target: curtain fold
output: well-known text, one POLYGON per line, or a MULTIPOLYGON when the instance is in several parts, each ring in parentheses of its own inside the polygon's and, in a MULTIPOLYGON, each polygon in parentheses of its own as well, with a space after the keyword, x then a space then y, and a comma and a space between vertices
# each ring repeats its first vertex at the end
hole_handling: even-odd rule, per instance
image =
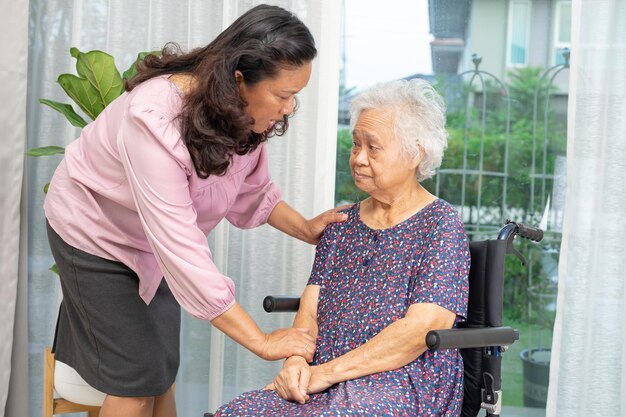
MULTIPOLYGON (((308 87, 299 95, 300 107, 285 136, 273 138, 269 142, 271 176, 283 189, 284 199, 308 218, 333 206, 339 55, 339 27, 340 3, 332 1, 294 0, 259 1, 243 0, 184 0, 176 2, 161 0, 31 0, 28 92, 28 147, 51 145, 66 146, 79 133, 62 116, 36 102, 40 98, 71 103, 56 82, 59 73, 74 72, 75 60, 70 57, 69 47, 77 47, 83 51, 101 49, 113 55, 119 70, 124 71, 134 60, 138 52, 159 49, 168 41, 175 41, 185 50, 205 45, 247 9, 261 3, 270 3, 289 9, 299 16, 312 31, 319 51, 308 87)), ((291 316, 271 316, 261 311, 261 302, 264 294, 277 293, 300 294, 307 280, 313 256, 314 247, 285 236, 267 226, 252 231, 242 231, 222 223, 208 238, 217 266, 235 281, 238 300, 266 331, 291 324, 291 316)), ((178 413, 183 416, 200 416, 246 389, 262 387, 278 370, 279 362, 267 363, 238 347, 213 330, 209 324, 183 314, 181 338, 181 361, 176 390, 178 413)), ((29 159, 28 178, 29 214, 29 294, 30 416, 39 416, 41 408, 41 354, 45 346, 52 343, 60 292, 58 280, 48 269, 53 262, 47 244, 42 206, 44 195, 40 189, 49 179, 60 157, 29 159)))
MULTIPOLYGON (((308 218, 333 207, 336 145, 339 62, 340 2, 319 2, 312 8, 313 2, 292 1, 277 3, 292 10, 307 24, 314 35, 319 54, 314 63, 312 76, 308 86, 298 95, 299 108, 290 123, 290 131, 284 136, 270 139, 270 173, 282 188, 284 200, 308 218)), ((228 273, 235 280, 238 300, 265 331, 292 325, 293 313, 267 314, 262 310, 262 299, 267 295, 300 295, 308 279, 314 253, 314 247, 289 237, 268 226, 249 231, 242 231, 229 226, 227 253, 226 254, 228 273)), ((211 411, 217 405, 229 400, 245 390, 260 389, 270 382, 280 369, 281 362, 264 362, 230 340, 225 340, 223 367, 223 392, 220 399, 213 391, 210 399, 211 411)))
POLYGON ((623 116, 626 112, 626 26, 626 2, 619 0, 572 0, 572 42, 567 161, 567 190, 559 275, 559 285, 550 374, 547 415, 569 417, 595 415, 626 416, 626 301, 626 256, 626 224, 623 217, 626 212, 626 120, 623 116))
POLYGON ((0 38, 5 50, 0 58, 0 95, 4 103, 0 107, 0 125, 3 129, 1 142, 0 161, 0 230, 0 311, 0 392, 0 416, 28 415, 27 386, 27 346, 25 322, 25 294, 26 276, 23 262, 24 256, 21 232, 27 221, 20 211, 22 201, 24 172, 24 152, 26 140, 26 100, 28 41, 28 2, 10 2, 4 5, 0 21, 0 25, 3 29, 0 38))

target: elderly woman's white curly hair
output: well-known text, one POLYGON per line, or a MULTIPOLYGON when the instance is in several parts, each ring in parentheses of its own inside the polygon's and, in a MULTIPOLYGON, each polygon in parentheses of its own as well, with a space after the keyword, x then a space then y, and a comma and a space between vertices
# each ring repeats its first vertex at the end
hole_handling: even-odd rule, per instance
POLYGON ((350 108, 351 120, 351 129, 353 130, 361 112, 367 109, 383 109, 391 112, 395 136, 401 143, 402 149, 410 160, 414 158, 421 158, 417 171, 417 178, 420 182, 433 176, 436 170, 441 164, 443 154, 447 146, 447 140, 448 134, 445 128, 446 119, 445 114, 446 109, 444 101, 431 84, 422 79, 412 79, 410 80, 397 80, 378 84, 371 87, 358 94, 351 102, 350 108))

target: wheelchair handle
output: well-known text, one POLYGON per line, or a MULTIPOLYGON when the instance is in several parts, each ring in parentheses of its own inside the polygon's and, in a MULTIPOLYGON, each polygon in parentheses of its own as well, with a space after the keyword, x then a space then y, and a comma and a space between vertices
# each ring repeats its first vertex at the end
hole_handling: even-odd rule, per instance
POLYGON ((511 221, 507 219, 505 226, 501 230, 498 237, 498 240, 507 240, 516 234, 523 238, 538 242, 542 240, 545 232, 541 229, 525 225, 521 223, 511 221))
POLYGON ((265 311, 269 313, 274 312, 294 312, 298 310, 300 302, 300 298, 296 296, 266 296, 263 301, 263 307, 265 311))
POLYGON ((428 348, 432 350, 456 348, 460 349, 471 348, 495 346, 507 346, 512 344, 519 339, 519 332, 511 327, 496 327, 492 328, 461 328, 429 331, 426 337, 426 343, 428 348))

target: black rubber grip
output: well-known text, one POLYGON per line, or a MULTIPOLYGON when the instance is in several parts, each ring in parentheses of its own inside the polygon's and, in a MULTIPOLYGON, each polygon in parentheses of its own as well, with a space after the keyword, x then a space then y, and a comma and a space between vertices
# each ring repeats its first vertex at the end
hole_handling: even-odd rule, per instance
POLYGON ((544 233, 541 229, 529 226, 519 223, 517 223, 518 229, 518 235, 521 237, 537 242, 541 241, 543 237, 544 233))
POLYGON ((519 339, 519 332, 511 327, 496 327, 492 328, 467 328, 440 330, 435 330, 428 332, 426 339, 426 343, 429 349, 434 350, 439 349, 460 348, 458 349, 467 348, 510 345, 519 339))
POLYGON ((292 296, 267 296, 263 301, 263 307, 265 311, 269 313, 274 312, 294 312, 298 310, 300 302, 300 298, 292 296))

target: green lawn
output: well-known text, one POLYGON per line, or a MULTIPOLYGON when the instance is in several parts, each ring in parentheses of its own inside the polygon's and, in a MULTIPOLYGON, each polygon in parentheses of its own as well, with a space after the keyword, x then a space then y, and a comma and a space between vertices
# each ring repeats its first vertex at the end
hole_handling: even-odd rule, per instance
POLYGON ((545 343, 551 339, 552 329, 538 326, 528 326, 527 324, 505 319, 503 325, 519 330, 520 334, 520 339, 510 346, 508 350, 503 353, 502 368, 502 381, 503 405, 512 406, 523 406, 523 367, 520 353, 525 349, 531 347, 531 344, 535 346, 538 341, 545 343))
POLYGON ((504 324, 520 331, 520 339, 510 346, 507 351, 503 353, 502 366, 502 381, 503 405, 514 406, 523 406, 523 375, 522 362, 520 358, 520 353, 528 345, 525 342, 526 335, 519 323, 508 322, 504 324))

